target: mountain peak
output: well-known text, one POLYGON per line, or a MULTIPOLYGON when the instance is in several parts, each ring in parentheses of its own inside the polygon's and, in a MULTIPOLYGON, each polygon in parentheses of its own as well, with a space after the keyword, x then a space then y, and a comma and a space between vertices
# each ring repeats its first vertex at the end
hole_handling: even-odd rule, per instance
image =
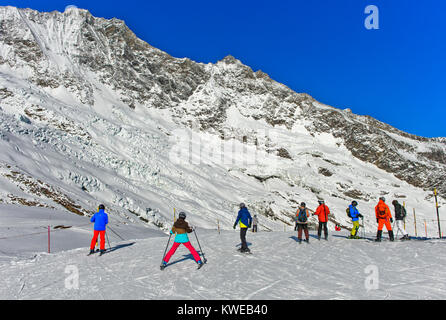
POLYGON ((220 62, 222 62, 228 64, 241 64, 239 65, 244 64, 239 60, 235 58, 235 57, 231 55, 227 55, 226 57, 219 61, 220 62))

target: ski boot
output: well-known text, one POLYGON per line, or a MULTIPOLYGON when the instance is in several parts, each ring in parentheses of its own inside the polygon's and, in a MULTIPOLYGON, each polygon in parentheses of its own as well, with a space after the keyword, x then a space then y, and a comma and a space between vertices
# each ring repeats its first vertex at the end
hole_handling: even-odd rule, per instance
POLYGON ((391 242, 395 241, 394 240, 394 234, 392 230, 390 230, 389 233, 389 237, 391 242))
POLYGON ((204 264, 201 260, 197 262, 198 265, 197 270, 201 269, 204 265, 204 264))
POLYGON ((95 250, 90 250, 89 254, 87 255, 89 256, 93 255, 95 252, 95 250))
POLYGON ((381 242, 382 234, 382 230, 380 231, 378 231, 376 240, 374 241, 377 242, 381 242))
POLYGON ((163 261, 160 267, 161 272, 162 271, 167 267, 167 263, 163 261))

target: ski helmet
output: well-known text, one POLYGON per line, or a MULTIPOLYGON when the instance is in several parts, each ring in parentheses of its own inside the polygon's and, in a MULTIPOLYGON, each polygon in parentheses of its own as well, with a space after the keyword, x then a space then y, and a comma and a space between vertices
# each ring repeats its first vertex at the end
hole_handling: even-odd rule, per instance
POLYGON ((179 214, 179 218, 184 219, 186 219, 186 213, 182 212, 179 214))
POLYGON ((380 197, 380 201, 381 199, 384 203, 386 201, 385 197, 380 197))
POLYGON ((302 207, 306 207, 306 203, 302 202, 301 205, 302 207))
POLYGON ((358 204, 358 202, 357 201, 353 201, 352 204, 352 206, 356 207, 358 204))
POLYGON ((318 203, 322 205, 323 204, 325 204, 325 201, 321 199, 321 200, 318 201, 318 203))
POLYGON ((241 203, 240 205, 240 209, 246 208, 246 207, 245 203, 241 203))
POLYGON ((99 210, 105 210, 105 206, 102 204, 100 205, 99 206, 99 210))
POLYGON ((398 201, 396 200, 395 199, 392 203, 394 206, 398 204, 398 201))

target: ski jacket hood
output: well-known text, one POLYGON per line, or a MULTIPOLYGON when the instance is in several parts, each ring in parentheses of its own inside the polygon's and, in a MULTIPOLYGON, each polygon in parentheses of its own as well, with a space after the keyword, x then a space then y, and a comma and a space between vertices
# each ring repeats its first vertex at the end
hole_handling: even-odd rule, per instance
POLYGON ((108 223, 108 216, 106 212, 105 214, 105 211, 101 209, 94 215, 93 216, 90 221, 93 223, 94 223, 94 230, 97 231, 105 231, 108 223))

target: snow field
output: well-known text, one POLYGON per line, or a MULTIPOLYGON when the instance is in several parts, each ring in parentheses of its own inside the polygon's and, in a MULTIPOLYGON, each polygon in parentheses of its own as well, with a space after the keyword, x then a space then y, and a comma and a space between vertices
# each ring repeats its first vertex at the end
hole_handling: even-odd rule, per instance
MULTIPOLYGON (((88 249, 84 248, 59 253, 52 255, 40 254, 33 258, 0 264, 0 299, 60 299, 75 300, 79 299, 170 300, 268 300, 333 299, 360 300, 375 299, 444 299, 446 295, 446 272, 444 268, 446 248, 442 240, 376 243, 366 240, 347 240, 342 233, 331 234, 329 241, 318 241, 311 235, 310 244, 298 244, 296 232, 263 232, 256 234, 248 233, 247 239, 253 255, 242 255, 235 250, 240 241, 238 231, 225 231, 220 234, 213 230, 197 229, 197 235, 208 262, 201 270, 196 270, 196 265, 186 248, 180 247, 164 271, 160 271, 159 266, 168 240, 168 236, 112 243, 114 250, 101 257, 95 255, 87 258, 88 249), (73 289, 73 276, 77 274, 72 270, 78 271, 78 287, 73 289)), ((195 248, 200 249, 192 233, 190 239, 195 248)))

